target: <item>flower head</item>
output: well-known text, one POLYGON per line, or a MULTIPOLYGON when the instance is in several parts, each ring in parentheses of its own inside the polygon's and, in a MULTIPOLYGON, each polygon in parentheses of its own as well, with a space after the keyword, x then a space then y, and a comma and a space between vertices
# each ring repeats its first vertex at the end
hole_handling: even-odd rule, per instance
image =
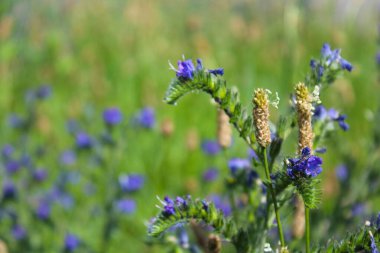
POLYGON ((292 158, 287 160, 288 164, 287 165, 287 175, 293 179, 303 177, 308 178, 312 177, 316 177, 318 175, 322 172, 322 160, 320 157, 312 155, 311 152, 310 148, 306 147, 302 149, 301 153, 301 157, 297 158, 292 158))
POLYGON ((131 192, 136 191, 142 188, 144 184, 144 180, 145 180, 144 176, 139 174, 132 174, 126 175, 124 174, 119 176, 119 183, 122 190, 127 192, 131 192))
POLYGON ((195 68, 191 59, 187 59, 189 60, 182 60, 184 61, 179 60, 178 63, 178 70, 176 71, 176 75, 178 78, 182 78, 186 80, 189 79, 193 79, 195 70, 195 68))
POLYGON ((216 168, 210 168, 206 170, 203 174, 203 180, 206 182, 211 182, 215 180, 218 176, 219 174, 219 170, 216 168))
POLYGON ((329 43, 325 43, 322 47, 321 52, 322 57, 324 60, 327 66, 331 66, 330 65, 335 62, 339 64, 341 68, 341 69, 346 70, 350 72, 353 68, 351 63, 348 62, 348 61, 341 57, 340 52, 342 50, 338 49, 331 50, 329 43))
POLYGON ((42 220, 46 220, 49 219, 51 211, 51 209, 50 204, 45 201, 41 201, 38 206, 36 210, 36 214, 38 218, 42 220))
POLYGON ((41 182, 45 180, 47 176, 48 175, 46 170, 42 168, 38 168, 40 169, 36 169, 33 173, 33 176, 34 180, 38 181, 36 182, 41 182))
POLYGON ((237 158, 233 158, 229 160, 228 165, 228 166, 230 170, 231 174, 236 175, 239 170, 247 169, 251 168, 251 164, 249 160, 247 159, 237 158))
POLYGON ((67 234, 66 235, 64 241, 64 250, 67 252, 73 252, 79 247, 80 243, 80 241, 78 237, 73 234, 69 233, 67 234))
POLYGON ((26 229, 22 226, 19 224, 17 224, 13 226, 11 230, 11 233, 14 239, 18 241, 23 239, 26 238, 27 234, 26 229))
POLYGON ((134 200, 125 198, 125 199, 118 200, 115 204, 115 208, 121 213, 126 214, 130 214, 134 212, 135 212, 136 208, 136 203, 134 200))
POLYGON ((136 117, 136 120, 138 124, 142 127, 150 129, 154 127, 156 119, 155 118, 155 113, 153 108, 149 107, 146 107, 141 110, 140 111, 136 117))
POLYGON ((76 155, 74 151, 70 150, 65 150, 67 151, 62 152, 60 156, 60 163, 64 165, 71 165, 75 163, 76 159, 76 155))
POLYGON ((3 198, 6 199, 11 199, 15 198, 17 194, 17 190, 16 187, 12 181, 5 181, 3 185, 3 198))
POLYGON ((271 135, 269 125, 269 106, 268 91, 261 89, 257 89, 254 91, 253 104, 254 104, 253 115, 254 123, 256 131, 256 138, 261 146, 265 148, 271 143, 271 135))
POLYGON ((122 121, 123 117, 123 116, 119 108, 114 107, 112 108, 108 108, 104 110, 103 115, 103 119, 106 124, 111 126, 112 125, 116 125, 120 123, 122 121))
POLYGON ((80 132, 76 134, 76 144, 78 148, 87 149, 91 148, 93 145, 93 141, 91 137, 86 133, 84 132, 80 132))
POLYGON ((50 96, 52 92, 51 87, 50 85, 42 85, 36 89, 35 94, 36 98, 40 99, 44 99, 49 97, 50 96))
POLYGON ((211 140, 204 140, 201 145, 201 147, 204 153, 208 155, 215 155, 219 153, 221 149, 221 148, 217 141, 211 140))

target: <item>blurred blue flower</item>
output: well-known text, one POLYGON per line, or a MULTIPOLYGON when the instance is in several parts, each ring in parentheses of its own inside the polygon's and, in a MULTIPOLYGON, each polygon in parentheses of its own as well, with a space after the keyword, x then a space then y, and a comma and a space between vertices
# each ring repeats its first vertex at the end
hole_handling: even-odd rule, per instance
POLYGON ((319 157, 312 155, 311 156, 311 152, 310 148, 307 147, 302 150, 302 154, 300 158, 294 158, 288 159, 287 172, 288 176, 294 179, 296 178, 303 177, 315 177, 321 173, 322 171, 322 159, 319 157))
POLYGON ((18 115, 13 113, 14 114, 12 114, 8 117, 8 121, 9 125, 13 128, 20 128, 24 127, 25 123, 25 121, 22 117, 18 115))
POLYGON ((78 237, 73 234, 69 233, 65 235, 64 244, 64 250, 67 252, 73 252, 79 247, 80 243, 80 241, 78 237))
POLYGON ((249 159, 257 161, 259 161, 259 158, 257 154, 254 149, 249 148, 248 153, 248 155, 249 159))
POLYGON ((40 201, 36 210, 36 214, 38 218, 42 220, 46 220, 49 219, 51 211, 51 209, 50 204, 45 201, 40 201))
POLYGON ((185 249, 188 249, 189 247, 189 237, 187 232, 185 228, 181 227, 179 227, 176 229, 176 233, 178 240, 178 242, 181 247, 185 249))
POLYGON ((108 125, 116 125, 120 123, 123 119, 123 117, 122 113, 119 108, 114 107, 112 108, 108 108, 104 110, 103 114, 103 118, 104 122, 108 125))
POLYGON ((119 183, 122 190, 127 192, 131 192, 136 191, 142 188, 144 184, 145 179, 143 175, 137 174, 132 174, 126 175, 124 174, 119 176, 119 183))
POLYGON ((212 202, 214 203, 215 207, 223 212, 224 216, 230 216, 232 213, 232 209, 228 200, 225 199, 219 195, 212 195, 207 198, 207 199, 212 202))
POLYGON ((12 174, 16 173, 21 167, 21 165, 19 161, 11 160, 10 160, 5 164, 5 168, 7 172, 7 173, 12 174))
POLYGON ((69 119, 66 123, 66 127, 67 131, 71 134, 73 134, 79 131, 79 125, 77 121, 73 119, 69 119))
POLYGON ((41 168, 38 168, 40 169, 36 169, 33 173, 33 176, 34 180, 38 181, 36 182, 41 182, 45 180, 47 176, 47 171, 45 169, 41 168))
POLYGON ((221 149, 221 148, 217 141, 211 140, 204 140, 201 145, 201 147, 204 153, 208 155, 215 155, 219 153, 221 149))
POLYGON ((351 64, 346 60, 341 57, 340 53, 340 49, 337 49, 331 50, 330 45, 327 43, 326 43, 322 46, 321 53, 321 54, 325 61, 328 67, 329 66, 334 62, 337 62, 341 67, 343 70, 352 71, 353 68, 351 64))
POLYGON ((319 147, 321 148, 316 148, 315 151, 317 153, 323 154, 326 153, 327 149, 326 147, 319 147))
POLYGON ((218 69, 208 70, 209 72, 210 73, 216 76, 218 75, 223 76, 224 74, 224 69, 222 68, 216 68, 218 69))
POLYGON ((115 206, 116 210, 124 214, 130 214, 134 212, 135 212, 136 208, 136 204, 134 200, 125 198, 125 199, 118 200, 115 204, 115 206))
POLYGON ((371 243, 370 245, 371 249, 371 253, 379 253, 379 251, 376 244, 374 236, 373 237, 372 233, 370 233, 370 239, 371 243))
POLYGON ((67 151, 62 152, 60 156, 60 163, 63 165, 73 165, 76 161, 76 153, 74 151, 70 150, 65 150, 67 151))
POLYGON ((3 184, 3 198, 6 199, 12 199, 16 197, 17 195, 17 191, 16 187, 12 181, 5 181, 3 184))
POLYGON ((150 129, 154 127, 156 119, 155 118, 155 113, 153 108, 149 107, 146 107, 139 111, 139 112, 137 116, 136 117, 136 122, 142 127, 150 129))
POLYGON ((12 145, 8 144, 7 144, 5 145, 4 145, 1 152, 3 157, 3 158, 8 159, 11 157, 14 151, 14 147, 12 145))
POLYGON ((23 239, 26 238, 27 234, 26 229, 22 226, 19 224, 17 224, 13 226, 11 230, 12 235, 14 239, 18 241, 23 239))
POLYGON ((44 99, 49 97, 51 95, 52 91, 51 86, 49 85, 41 85, 41 86, 37 88, 35 92, 36 98, 40 99, 44 99))
POLYGON ((352 207, 351 211, 353 216, 357 217, 363 215, 366 210, 366 208, 365 204, 361 203, 357 203, 352 207))
POLYGON ((322 105, 319 105, 315 107, 314 113, 313 115, 314 119, 319 120, 324 120, 327 116, 327 112, 326 108, 322 105))
POLYGON ((92 147, 93 145, 93 141, 91 137, 86 133, 82 132, 80 132, 76 134, 76 144, 78 148, 87 149, 92 147))
POLYGON ((347 181, 348 175, 348 169, 346 165, 342 164, 338 166, 335 169, 336 175, 339 181, 344 182, 346 179, 347 181))
POLYGON ((251 164, 249 160, 248 159, 238 158, 233 158, 228 161, 228 166, 232 175, 236 175, 237 171, 243 169, 247 169, 251 168, 251 164))
POLYGON ((219 174, 219 170, 216 168, 210 168, 206 170, 203 174, 203 180, 207 182, 211 182, 215 180, 218 176, 219 174))
POLYGON ((379 51, 376 55, 376 62, 380 67, 380 53, 379 51))

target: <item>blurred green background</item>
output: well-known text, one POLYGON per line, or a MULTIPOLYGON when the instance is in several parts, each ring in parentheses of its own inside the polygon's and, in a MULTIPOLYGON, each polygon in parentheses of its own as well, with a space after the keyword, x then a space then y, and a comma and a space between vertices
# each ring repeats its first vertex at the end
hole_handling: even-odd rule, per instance
MULTIPOLYGON (((132 148, 126 153, 120 170, 146 173, 147 182, 142 192, 138 196, 138 212, 125 222, 123 232, 114 236, 116 252, 157 252, 144 245, 145 233, 145 222, 156 213, 156 196, 191 193, 197 197, 221 190, 222 182, 206 186, 199 182, 202 173, 208 165, 219 166, 222 174, 227 174, 226 157, 246 155, 244 143, 235 136, 236 145, 223 156, 206 159, 199 150, 189 151, 187 147, 189 133, 201 139, 213 139, 216 135, 216 110, 206 95, 188 95, 176 107, 168 106, 161 101, 170 80, 175 74, 169 69, 168 60, 174 63, 184 55, 188 58, 202 58, 208 68, 224 67, 228 85, 235 85, 240 89, 242 102, 249 105, 254 87, 263 87, 278 91, 281 99, 279 110, 271 112, 274 120, 281 113, 286 113, 290 93, 295 83, 304 80, 312 56, 318 57, 321 46, 324 42, 329 42, 333 48, 341 48, 343 57, 349 60, 354 66, 353 72, 340 79, 321 98, 327 107, 332 106, 347 114, 351 128, 349 132, 339 132, 336 142, 344 140, 345 146, 328 143, 324 169, 324 189, 326 202, 321 210, 329 216, 329 202, 337 193, 334 167, 340 163, 343 154, 356 159, 356 173, 361 174, 368 157, 368 145, 371 140, 372 118, 379 103, 380 93, 375 55, 378 49, 378 14, 380 5, 378 1, 278 1, 220 0, 216 1, 194 0, 173 1, 169 0, 154 1, 132 0, 125 1, 25 0, 0 0, 0 117, 5 121, 10 112, 22 111, 24 107, 23 98, 25 90, 43 83, 52 84, 54 97, 39 107, 38 133, 35 140, 44 139, 52 149, 60 150, 68 143, 65 125, 67 119, 81 116, 89 105, 97 113, 110 106, 118 106, 127 115, 131 115, 144 106, 151 106, 156 110, 158 122, 156 134, 140 132, 130 134, 132 148), (159 133, 160 123, 170 119, 174 125, 174 133, 166 139, 159 133)), ((288 142, 286 146, 288 154, 294 153, 295 143, 288 142)), ((380 198, 369 203, 373 210, 379 209, 380 198)), ((0 138, 6 139, 11 131, 4 128, 0 132, 0 138)))

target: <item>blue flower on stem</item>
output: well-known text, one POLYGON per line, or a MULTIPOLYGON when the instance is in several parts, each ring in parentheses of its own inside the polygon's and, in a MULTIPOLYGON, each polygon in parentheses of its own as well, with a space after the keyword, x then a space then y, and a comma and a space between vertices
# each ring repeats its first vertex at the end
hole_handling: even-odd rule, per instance
POLYGON ((126 192, 131 192, 139 190, 143 187, 145 179, 143 175, 137 174, 132 174, 128 175, 120 175, 119 178, 119 183, 122 190, 126 192))
POLYGON ((218 154, 220 152, 221 148, 217 141, 211 140, 204 140, 201 145, 201 147, 204 153, 212 156, 218 154))
POLYGON ((64 250, 67 252, 73 252, 79 247, 80 243, 80 241, 78 237, 73 234, 69 233, 65 235, 64 244, 64 250))
POLYGON ((371 253, 379 253, 379 251, 376 244, 375 239, 372 233, 370 232, 369 231, 371 243, 370 245, 371 249, 371 253))
POLYGON ((93 146, 93 142, 92 138, 86 133, 84 132, 80 132, 76 134, 76 144, 78 148, 84 149, 88 149, 92 147, 93 146))
POLYGON ((224 69, 222 68, 216 68, 218 69, 208 70, 209 72, 210 73, 216 76, 218 75, 223 76, 224 74, 224 69))
POLYGON ((36 89, 35 94, 36 98, 41 99, 41 100, 44 99, 48 98, 51 94, 52 92, 51 86, 49 85, 42 85, 36 89))
POLYGON ((238 171, 243 169, 247 169, 251 168, 251 164, 249 160, 247 159, 237 158, 233 158, 229 160, 228 165, 229 168, 232 175, 236 175, 238 171))
POLYGON ((46 178, 48 174, 46 170, 41 168, 40 169, 36 169, 33 173, 33 177, 35 181, 40 182, 44 181, 46 178))
POLYGON ((337 49, 331 50, 330 45, 327 43, 326 43, 322 46, 321 53, 321 54, 325 61, 328 67, 329 66, 334 62, 337 62, 341 67, 343 70, 352 71, 353 68, 351 63, 341 57, 340 53, 340 49, 337 49))
POLYGON ((206 170, 203 174, 203 180, 207 182, 211 182, 215 180, 218 176, 219 174, 219 170, 216 168, 210 168, 206 170))
POLYGON ((103 119, 106 124, 112 126, 112 125, 116 125, 120 123, 122 121, 123 117, 122 113, 119 108, 114 107, 112 108, 108 108, 104 110, 103 115, 103 119))
POLYGON ((3 192, 3 198, 6 199, 12 199, 16 197, 17 195, 17 191, 16 187, 12 181, 5 181, 2 188, 3 192))
POLYGON ((182 60, 184 61, 179 60, 178 63, 178 70, 176 70, 176 75, 178 78, 182 78, 186 80, 189 79, 193 79, 195 70, 195 68, 193 64, 191 59, 187 59, 189 60, 182 60))
POLYGON ((115 204, 115 209, 121 213, 126 214, 130 214, 134 212, 135 212, 136 208, 136 204, 134 200, 125 198, 125 199, 118 200, 115 204))
POLYGON ((338 179, 341 182, 345 182, 343 181, 347 180, 348 176, 348 170, 346 165, 342 164, 340 165, 339 166, 335 168, 336 175, 338 179))
POLYGON ((26 238, 27 234, 26 229, 22 226, 19 224, 17 224, 13 226, 11 230, 11 233, 14 239, 18 241, 23 239, 26 238))
POLYGON ((288 176, 292 178, 293 179, 301 177, 307 177, 305 178, 315 177, 321 173, 322 171, 322 160, 321 158, 317 156, 311 155, 311 151, 310 148, 306 147, 302 150, 301 154, 302 153, 300 158, 294 158, 288 159, 287 172, 288 176))
POLYGON ((48 220, 50 216, 51 210, 50 204, 45 201, 41 201, 38 206, 36 212, 37 217, 42 220, 48 220))
POLYGON ((156 122, 154 109, 149 107, 145 107, 140 111, 136 117, 136 122, 142 127, 150 129, 154 127, 155 123, 156 122))

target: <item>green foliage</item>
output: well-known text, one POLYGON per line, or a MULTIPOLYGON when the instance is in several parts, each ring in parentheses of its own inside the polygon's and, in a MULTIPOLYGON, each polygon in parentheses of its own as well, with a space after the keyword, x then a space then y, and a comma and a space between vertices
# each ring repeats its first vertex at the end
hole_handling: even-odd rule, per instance
POLYGON ((186 224, 190 222, 195 222, 210 226, 215 230, 215 232, 220 234, 227 238, 229 238, 233 235, 235 227, 232 220, 226 219, 221 211, 215 208, 214 204, 211 203, 207 205, 207 208, 205 208, 203 200, 195 199, 197 200, 186 199, 186 205, 175 205, 174 207, 175 211, 174 214, 168 214, 163 211, 160 212, 149 226, 148 232, 150 236, 157 237, 161 235, 170 228, 176 225, 181 224, 186 224))
POLYGON ((318 207, 321 202, 321 197, 322 193, 320 184, 321 180, 320 179, 312 178, 306 178, 300 177, 295 180, 293 180, 293 184, 296 188, 297 191, 301 196, 304 202, 305 206, 311 209, 314 209, 318 207))

